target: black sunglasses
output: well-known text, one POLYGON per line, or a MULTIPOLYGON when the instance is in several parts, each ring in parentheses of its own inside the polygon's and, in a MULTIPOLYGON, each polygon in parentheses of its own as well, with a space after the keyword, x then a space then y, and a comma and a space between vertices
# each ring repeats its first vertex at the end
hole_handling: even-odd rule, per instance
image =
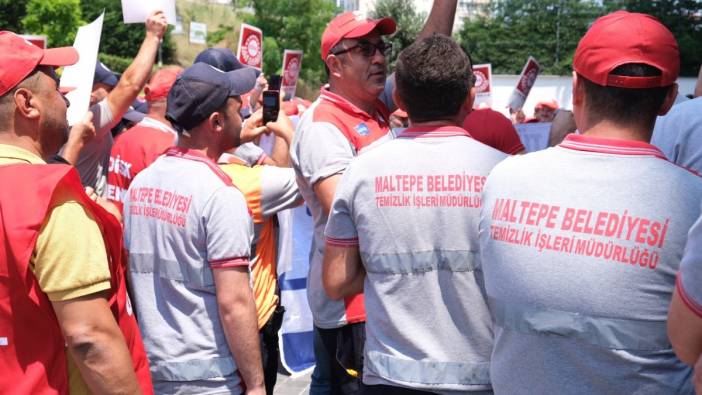
POLYGON ((357 49, 364 57, 369 58, 373 56, 377 49, 384 56, 388 56, 392 50, 392 43, 388 43, 384 41, 381 41, 376 44, 369 42, 365 41, 361 41, 355 45, 341 50, 336 52, 332 52, 333 55, 339 55, 357 49))

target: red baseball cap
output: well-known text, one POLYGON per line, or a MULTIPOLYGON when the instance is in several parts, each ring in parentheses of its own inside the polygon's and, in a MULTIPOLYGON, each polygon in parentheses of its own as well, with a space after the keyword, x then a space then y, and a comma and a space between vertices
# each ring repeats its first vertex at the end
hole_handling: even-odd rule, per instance
POLYGON ((662 87, 672 85, 677 79, 679 72, 679 50, 676 40, 670 31, 654 17, 644 14, 618 11, 597 19, 579 42, 574 56, 573 67, 578 74, 599 85, 635 89, 662 87), (611 75, 612 70, 620 66, 634 63, 646 64, 660 70, 662 75, 651 77, 638 77, 611 75))
POLYGON ((78 60, 79 56, 77 51, 72 47, 67 47, 48 49, 42 49, 14 33, 7 31, 0 31, 0 51, 3 55, 0 58, 0 97, 16 86, 28 76, 37 66, 42 65, 54 67, 66 66, 75 64, 78 60))
POLYGON ((154 101, 162 98, 166 98, 177 77, 180 75, 183 69, 174 65, 173 67, 168 67, 158 70, 151 78, 148 84, 145 88, 145 99, 148 101, 154 101))
POLYGON ((366 18, 357 12, 345 12, 334 18, 327 26, 322 36, 321 45, 321 57, 324 61, 328 55, 330 50, 344 38, 356 38, 364 36, 376 30, 382 35, 393 34, 396 30, 396 24, 394 20, 390 18, 372 19, 366 18))

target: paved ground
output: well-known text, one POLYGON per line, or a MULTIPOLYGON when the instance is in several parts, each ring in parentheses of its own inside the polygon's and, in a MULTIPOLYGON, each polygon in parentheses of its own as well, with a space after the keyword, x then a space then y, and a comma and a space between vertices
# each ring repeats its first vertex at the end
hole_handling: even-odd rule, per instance
POLYGON ((278 377, 274 392, 275 395, 305 395, 309 393, 310 379, 310 374, 309 374, 293 379, 289 376, 278 374, 278 377))

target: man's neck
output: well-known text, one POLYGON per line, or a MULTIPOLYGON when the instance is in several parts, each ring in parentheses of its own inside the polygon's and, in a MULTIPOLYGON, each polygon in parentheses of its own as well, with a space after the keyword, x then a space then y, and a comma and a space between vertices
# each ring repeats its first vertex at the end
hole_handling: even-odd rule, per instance
POLYGON ((334 84, 330 84, 329 91, 337 95, 342 97, 349 102, 363 111, 372 116, 375 114, 375 99, 370 99, 366 97, 358 97, 352 94, 347 90, 339 86, 334 84))
POLYGON ((165 118, 165 112, 155 111, 150 111, 145 115, 149 118, 160 122, 169 127, 172 127, 171 123, 165 118))
POLYGON ((19 136, 11 131, 0 131, 0 144, 10 145, 13 146, 18 147, 30 152, 46 161, 52 155, 46 155, 42 152, 40 144, 27 136, 19 136))
POLYGON ((584 135, 611 139, 639 141, 649 143, 652 135, 652 130, 645 130, 638 127, 633 127, 629 125, 621 125, 605 120, 587 126, 584 130, 580 130, 580 133, 584 135))
POLYGON ((196 135, 190 137, 184 136, 186 135, 181 135, 178 140, 178 147, 197 152, 207 157, 216 163, 218 159, 222 154, 221 150, 219 150, 205 143, 197 140, 196 135))

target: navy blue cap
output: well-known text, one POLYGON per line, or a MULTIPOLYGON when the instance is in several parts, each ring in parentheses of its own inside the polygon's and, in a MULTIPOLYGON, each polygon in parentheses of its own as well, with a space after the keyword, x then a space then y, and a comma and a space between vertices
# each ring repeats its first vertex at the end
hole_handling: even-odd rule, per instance
POLYGON ((96 65, 93 83, 102 83, 108 85, 112 87, 116 86, 118 82, 118 78, 116 77, 115 73, 111 71, 108 67, 98 60, 96 63, 96 65))
POLYGON ((205 63, 196 63, 184 71, 176 80, 168 95, 166 117, 170 121, 179 129, 189 130, 197 126, 225 104, 227 98, 244 94, 252 90, 256 82, 257 74, 255 69, 248 67, 241 68, 237 70, 226 72, 205 63))
POLYGON ((206 63, 219 69, 226 72, 240 69, 246 67, 246 66, 241 63, 229 48, 208 48, 198 54, 193 63, 197 63, 199 62, 206 63))

